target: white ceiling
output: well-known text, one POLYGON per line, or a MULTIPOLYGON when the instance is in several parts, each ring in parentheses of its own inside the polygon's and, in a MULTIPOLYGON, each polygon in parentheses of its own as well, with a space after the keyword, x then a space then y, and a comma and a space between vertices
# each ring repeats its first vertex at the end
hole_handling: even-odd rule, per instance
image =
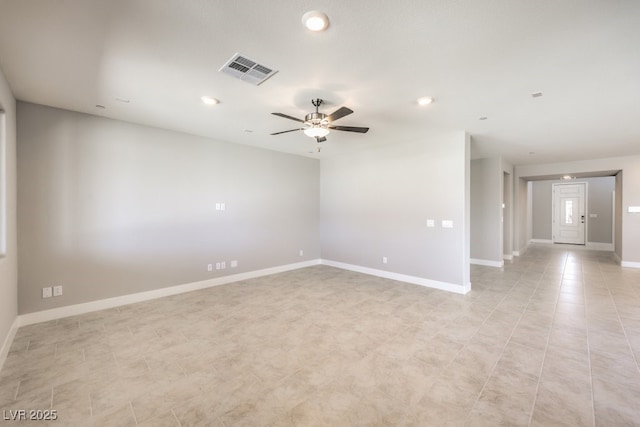
POLYGON ((0 0, 0 65, 17 99, 26 101, 302 155, 324 157, 372 146, 418 139, 434 129, 465 130, 471 134, 473 158, 500 155, 518 165, 640 154, 640 1, 634 0, 405 0, 393 2, 364 0, 275 0, 263 1, 195 0, 0 0), (280 112, 301 118, 312 109, 311 98, 325 98, 325 114, 345 105, 356 112, 335 124, 371 127, 368 135, 332 131, 321 153, 310 154, 318 145, 299 131, 272 137, 270 133, 297 127, 296 123, 270 114, 280 112), (257 88, 217 71, 236 52, 280 71, 257 88), (332 21, 327 31, 315 34, 302 27, 301 16, 309 10, 322 10, 332 21), (206 94, 222 101, 215 107, 205 107, 199 99, 206 94), (433 96, 436 102, 425 108, 415 104, 420 96, 433 96), (541 91, 544 96, 533 99, 530 94, 541 91))

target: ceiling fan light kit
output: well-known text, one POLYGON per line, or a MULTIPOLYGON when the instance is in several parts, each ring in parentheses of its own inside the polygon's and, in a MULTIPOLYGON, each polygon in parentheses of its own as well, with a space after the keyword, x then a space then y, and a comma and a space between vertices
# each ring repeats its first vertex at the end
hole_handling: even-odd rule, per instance
POLYGON ((327 136, 330 132, 329 129, 320 125, 314 125, 302 131, 308 136, 314 138, 327 136))
POLYGON ((368 132, 369 128, 364 127, 342 126, 338 126, 332 125, 332 122, 352 113, 354 111, 346 107, 341 107, 329 115, 318 112, 319 107, 324 102, 318 98, 311 101, 316 111, 306 115, 304 120, 281 113, 275 112, 271 114, 281 117, 303 123, 306 127, 297 128, 273 133, 270 135, 275 135, 302 130, 308 136, 316 139, 318 143, 326 141, 326 137, 330 132, 330 130, 335 130, 362 133, 368 132))

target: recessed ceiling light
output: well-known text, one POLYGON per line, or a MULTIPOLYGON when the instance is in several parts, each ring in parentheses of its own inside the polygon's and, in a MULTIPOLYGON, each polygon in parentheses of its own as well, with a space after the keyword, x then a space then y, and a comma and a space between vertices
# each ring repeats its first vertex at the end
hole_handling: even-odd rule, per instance
POLYGON ((208 96, 202 96, 201 99, 203 103, 210 106, 218 104, 220 101, 215 98, 208 96))
POLYGON ((326 14, 318 11, 310 11, 305 13, 302 17, 302 22, 305 26, 308 29, 316 32, 325 30, 329 25, 329 19, 326 14))
POLYGON ((480 117, 479 120, 483 121, 488 119, 488 117, 484 116, 482 117, 480 117))
POLYGON ((119 98, 115 98, 116 100, 116 101, 124 103, 130 103, 130 100, 128 99, 117 97, 119 98))
POLYGON ((94 106, 97 108, 101 109, 105 109, 107 108, 103 105, 98 104, 94 106))
POLYGON ((433 102, 433 98, 429 97, 421 97, 423 98, 419 98, 417 101, 420 106, 426 106, 432 103, 433 102))
POLYGON ((531 95, 533 98, 537 98, 543 96, 543 93, 541 92, 534 92, 536 93, 532 93, 531 95))

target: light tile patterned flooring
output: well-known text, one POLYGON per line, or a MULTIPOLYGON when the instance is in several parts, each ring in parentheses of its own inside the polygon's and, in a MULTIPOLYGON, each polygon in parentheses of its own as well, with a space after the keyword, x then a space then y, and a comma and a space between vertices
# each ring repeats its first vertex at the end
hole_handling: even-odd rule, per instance
POLYGON ((0 376, 0 407, 5 416, 18 409, 56 409, 59 419, 50 425, 177 426, 203 425, 300 426, 401 425, 414 426, 472 425, 611 426, 640 425, 640 270, 624 269, 615 264, 610 253, 535 246, 502 270, 477 266, 472 267, 473 292, 463 296, 323 266, 317 266, 195 292, 20 328, 0 376))

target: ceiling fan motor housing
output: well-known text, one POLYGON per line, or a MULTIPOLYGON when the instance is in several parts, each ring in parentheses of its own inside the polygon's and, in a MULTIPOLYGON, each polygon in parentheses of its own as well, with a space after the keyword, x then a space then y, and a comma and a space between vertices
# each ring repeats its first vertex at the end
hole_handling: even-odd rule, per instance
POLYGON ((327 115, 326 114, 317 112, 312 112, 314 113, 310 113, 305 116, 305 123, 312 125, 319 125, 324 126, 328 125, 327 115))

